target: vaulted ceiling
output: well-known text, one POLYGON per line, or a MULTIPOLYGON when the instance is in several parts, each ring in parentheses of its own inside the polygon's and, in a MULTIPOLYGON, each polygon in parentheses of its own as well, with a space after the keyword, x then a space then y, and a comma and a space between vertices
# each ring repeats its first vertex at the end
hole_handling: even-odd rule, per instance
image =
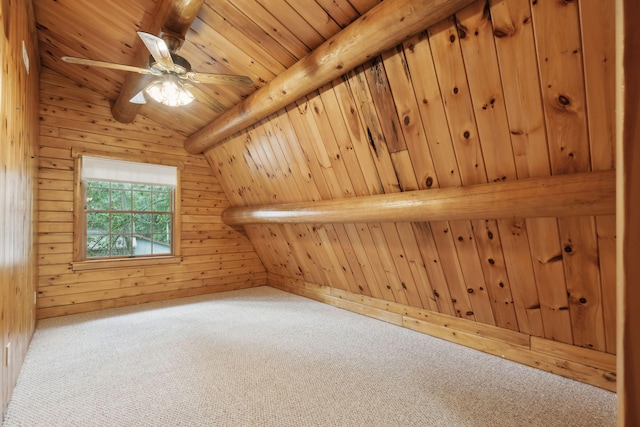
MULTIPOLYGON (((213 107, 217 101, 228 109, 268 82, 380 2, 380 0, 206 0, 186 35, 186 41, 179 51, 197 72, 247 75, 253 80, 254 86, 250 88, 219 85, 197 85, 206 94, 187 107, 174 109, 152 102, 141 107, 140 114, 189 135, 214 119, 221 113, 213 107)), ((73 0, 34 0, 42 64, 114 101, 129 73, 124 71, 68 64, 59 59, 66 55, 130 65, 134 64, 137 50, 144 49, 136 31, 152 31, 161 0, 113 0, 107 1, 73 0)), ((193 4, 194 0, 182 0, 174 3, 193 4)))

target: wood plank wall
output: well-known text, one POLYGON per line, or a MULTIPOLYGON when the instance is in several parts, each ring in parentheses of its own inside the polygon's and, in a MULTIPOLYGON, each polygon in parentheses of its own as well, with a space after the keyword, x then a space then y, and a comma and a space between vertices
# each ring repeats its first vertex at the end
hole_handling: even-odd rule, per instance
POLYGON ((638 221, 640 214, 640 170, 638 166, 640 162, 640 103, 637 95, 640 90, 640 81, 637 77, 640 67, 640 58, 637 53, 640 49, 640 34, 637 30, 636 22, 640 19, 640 9, 637 2, 632 0, 617 1, 618 9, 616 58, 618 75, 616 80, 617 100, 617 143, 618 175, 618 232, 621 237, 618 241, 618 325, 618 372, 620 378, 617 397, 617 427, 634 427, 640 425, 640 343, 638 332, 640 326, 640 312, 637 308, 640 303, 640 265, 637 261, 640 257, 640 225, 638 221))
POLYGON ((108 101, 94 92, 76 85, 66 78, 44 68, 41 79, 39 187, 38 284, 38 318, 55 316, 266 284, 266 271, 243 230, 236 230, 222 223, 219 215, 230 203, 203 155, 192 156, 181 147, 184 136, 140 116, 131 124, 121 124, 112 119, 108 101), (116 158, 184 165, 181 175, 181 260, 180 264, 79 271, 73 271, 73 192, 74 166, 73 153, 102 153, 116 158))
MULTIPOLYGON (((461 186, 541 176, 614 169, 614 18, 612 2, 480 1, 284 109, 205 153, 233 206, 248 206, 354 197, 420 189, 461 186)), ((552 351, 562 361, 530 363, 609 389, 615 389, 615 217, 580 217, 369 224, 257 225, 244 227, 269 272, 269 284, 338 304, 347 299, 387 311, 426 310, 429 316, 446 315, 507 332, 498 339, 515 346, 524 333, 530 350, 552 351), (607 363, 584 375, 593 366, 586 362, 574 370, 574 353, 586 360, 602 359, 607 363), (555 369, 564 360, 569 369, 555 369)))
POLYGON ((34 297, 36 289, 36 249, 37 168, 39 59, 34 15, 31 1, 3 2, 0 14, 0 56, 2 60, 2 74, 0 78, 0 257, 0 322, 1 366, 0 397, 3 418, 27 350, 36 322, 34 297), (23 42, 29 61, 29 73, 23 63, 23 42))

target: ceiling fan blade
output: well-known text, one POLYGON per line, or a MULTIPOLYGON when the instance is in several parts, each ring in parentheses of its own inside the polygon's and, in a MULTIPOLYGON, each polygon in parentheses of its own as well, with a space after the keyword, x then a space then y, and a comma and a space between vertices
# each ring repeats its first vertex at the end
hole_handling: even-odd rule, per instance
POLYGON ((212 84, 221 84, 248 87, 253 87, 253 82, 248 76, 217 74, 188 72, 183 75, 179 75, 179 77, 189 79, 189 80, 197 83, 212 84))
POLYGON ((196 86, 191 86, 189 89, 198 101, 212 110, 217 113, 222 113, 228 109, 225 106, 217 100, 196 86))
POLYGON ((146 99, 144 95, 144 91, 146 90, 146 86, 145 88, 132 97, 129 101, 130 103, 139 104, 145 104, 147 103, 146 99))
POLYGON ((161 75, 160 72, 155 71, 145 68, 136 67, 127 65, 108 62, 74 57, 64 56, 60 59, 68 63, 84 65, 89 66, 95 66, 105 68, 135 72, 141 74, 161 75))
POLYGON ((139 31, 138 34, 156 62, 159 65, 167 69, 172 69, 174 65, 170 52, 164 40, 154 35, 139 31))

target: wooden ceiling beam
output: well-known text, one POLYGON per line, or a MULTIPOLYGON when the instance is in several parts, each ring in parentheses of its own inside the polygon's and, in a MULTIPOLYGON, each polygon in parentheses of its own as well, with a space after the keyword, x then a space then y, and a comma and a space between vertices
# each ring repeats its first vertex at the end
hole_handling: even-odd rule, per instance
POLYGON ((458 220, 516 218, 555 217, 615 214, 615 170, 580 173, 460 187, 424 190, 312 202, 290 203, 278 205, 254 207, 235 207, 224 210, 222 220, 229 225, 280 223, 343 223, 414 222, 458 220))
MULTIPOLYGON (((162 32, 168 32, 178 35, 183 39, 203 5, 204 0, 160 0, 157 4, 156 9, 148 23, 143 23, 143 31, 156 35, 162 32)), ((112 115, 118 122, 129 123, 133 121, 141 108, 141 104, 134 104, 128 101, 149 83, 154 76, 143 75, 135 73, 128 73, 117 98, 112 105, 112 115)), ((148 66, 150 53, 142 42, 138 40, 134 63, 128 65, 145 68, 148 66)))
POLYGON ((434 24, 452 15, 475 0, 385 0, 292 66, 277 76, 268 84, 186 139, 185 149, 194 154, 202 152, 218 144, 228 137, 259 121, 325 84, 331 81, 434 24))

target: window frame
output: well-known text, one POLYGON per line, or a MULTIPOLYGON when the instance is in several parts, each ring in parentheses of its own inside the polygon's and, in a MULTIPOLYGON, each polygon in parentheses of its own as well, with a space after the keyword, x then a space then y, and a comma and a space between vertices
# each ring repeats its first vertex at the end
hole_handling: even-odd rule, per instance
POLYGON ((73 219, 74 233, 73 258, 72 267, 73 271, 77 271, 106 268, 132 267, 163 264, 176 264, 181 262, 181 209, 180 205, 181 197, 181 172, 184 168, 181 162, 169 162, 155 158, 145 158, 142 162, 138 157, 120 156, 115 156, 102 153, 93 153, 87 152, 75 153, 71 152, 74 158, 74 206, 73 219), (173 191, 173 220, 171 234, 172 254, 167 254, 114 257, 86 258, 85 242, 86 236, 85 208, 84 197, 86 191, 81 179, 82 160, 84 155, 94 157, 99 157, 107 159, 171 166, 176 167, 176 185, 173 191))

